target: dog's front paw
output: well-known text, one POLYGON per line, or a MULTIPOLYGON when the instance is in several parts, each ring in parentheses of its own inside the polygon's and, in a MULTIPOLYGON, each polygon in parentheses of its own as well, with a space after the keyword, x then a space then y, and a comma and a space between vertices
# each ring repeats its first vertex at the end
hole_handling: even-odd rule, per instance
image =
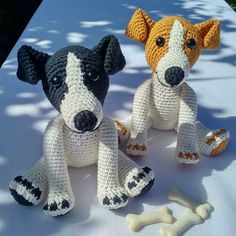
POLYGON ((99 203, 106 208, 111 209, 117 209, 126 206, 128 202, 128 198, 127 194, 123 188, 119 187, 115 188, 107 188, 99 191, 98 194, 97 193, 99 203))
POLYGON ((70 194, 66 192, 64 193, 50 193, 48 197, 48 199, 43 208, 44 211, 47 215, 52 216, 59 216, 64 215, 70 211, 71 211, 74 206, 75 203, 73 194, 72 193, 70 194))
POLYGON ((31 206, 40 204, 42 202, 44 195, 44 190, 41 189, 38 185, 34 183, 30 180, 23 176, 17 176, 11 181, 9 187, 11 194, 18 203, 27 206, 31 206))
POLYGON ((177 153, 176 156, 178 163, 182 165, 192 165, 198 163, 200 159, 199 153, 195 151, 191 151, 185 150, 183 151, 179 151, 175 153, 177 153))
POLYGON ((151 190, 152 187, 154 183, 155 177, 153 170, 148 167, 145 167, 141 168, 135 168, 130 171, 125 180, 125 184, 124 184, 126 192, 132 197, 136 197, 141 195, 151 190))
POLYGON ((116 120, 113 120, 114 125, 115 125, 118 132, 118 144, 121 146, 125 145, 125 144, 127 141, 130 135, 130 132, 128 128, 126 127, 120 122, 116 120))
POLYGON ((131 157, 142 157, 147 154, 148 147, 147 143, 138 141, 138 140, 131 138, 130 138, 127 143, 126 147, 126 151, 127 155, 129 155, 131 157))

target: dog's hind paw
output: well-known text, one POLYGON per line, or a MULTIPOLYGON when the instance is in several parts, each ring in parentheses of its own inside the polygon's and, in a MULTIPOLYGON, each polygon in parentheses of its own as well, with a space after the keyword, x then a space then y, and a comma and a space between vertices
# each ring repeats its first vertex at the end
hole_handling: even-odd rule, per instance
POLYGON ((129 196, 134 197, 140 196, 141 195, 151 190, 152 187, 154 183, 155 177, 153 170, 148 167, 144 167, 142 168, 135 168, 130 171, 126 178, 125 183, 125 189, 129 195, 129 196))
POLYGON ((18 203, 27 206, 31 206, 40 204, 42 202, 44 195, 43 189, 42 191, 39 186, 23 176, 17 176, 11 181, 9 187, 11 194, 18 203))

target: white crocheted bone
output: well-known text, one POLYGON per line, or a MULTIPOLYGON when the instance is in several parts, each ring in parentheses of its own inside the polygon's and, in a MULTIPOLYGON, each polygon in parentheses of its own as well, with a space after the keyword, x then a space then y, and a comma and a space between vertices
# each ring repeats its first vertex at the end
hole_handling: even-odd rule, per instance
POLYGON ((167 197, 169 200, 178 202, 179 203, 185 206, 190 208, 194 211, 203 219, 207 219, 210 215, 213 210, 214 210, 213 206, 208 203, 205 203, 201 204, 197 202, 192 199, 180 189, 176 187, 172 187, 170 191, 168 192, 167 197))
POLYGON ((167 227, 160 228, 160 235, 163 236, 179 236, 181 235, 188 229, 192 226, 198 224, 200 224, 202 221, 201 217, 194 213, 191 209, 187 209, 182 217, 179 219, 173 224, 167 227))
POLYGON ((163 207, 160 211, 142 214, 140 215, 132 214, 128 214, 126 217, 126 221, 127 219, 129 229, 136 232, 137 231, 143 226, 158 223, 166 223, 171 224, 174 222, 174 218, 167 207, 163 207))

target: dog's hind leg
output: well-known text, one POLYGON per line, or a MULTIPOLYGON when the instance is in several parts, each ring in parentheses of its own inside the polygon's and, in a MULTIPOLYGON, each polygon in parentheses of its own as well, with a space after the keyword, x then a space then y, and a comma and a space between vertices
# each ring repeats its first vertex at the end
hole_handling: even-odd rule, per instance
POLYGON ((25 173, 22 175, 15 177, 10 183, 10 184, 9 188, 12 195, 19 204, 30 206, 37 205, 41 203, 45 197, 47 193, 48 184, 45 167, 44 158, 42 157, 39 161, 34 164, 34 166, 25 173))
POLYGON ((119 179, 121 184, 125 189, 130 197, 136 197, 141 195, 147 192, 152 188, 155 178, 153 170, 151 170, 151 168, 145 166, 141 167, 129 158, 123 153, 119 150, 119 159, 118 163, 119 173, 119 179))
POLYGON ((204 154, 210 156, 215 156, 219 154, 224 151, 228 144, 230 135, 228 130, 225 129, 221 129, 211 130, 202 124, 202 123, 198 121, 196 122, 197 132, 197 143, 199 151, 204 154))

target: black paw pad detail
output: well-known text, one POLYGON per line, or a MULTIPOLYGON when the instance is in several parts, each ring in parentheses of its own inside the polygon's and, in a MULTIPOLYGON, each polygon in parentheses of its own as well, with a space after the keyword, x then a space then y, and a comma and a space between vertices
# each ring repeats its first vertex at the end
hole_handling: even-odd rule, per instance
POLYGON ((116 195, 115 196, 113 199, 114 204, 120 204, 122 201, 120 197, 116 195))
POLYGON ((43 208, 43 210, 48 211, 48 210, 51 211, 55 211, 60 210, 60 207, 58 206, 61 206, 61 209, 65 209, 70 207, 70 203, 65 199, 63 199, 63 201, 59 203, 58 204, 55 200, 54 202, 50 204, 46 203, 43 208))
POLYGON ((145 168, 142 168, 145 173, 148 174, 150 173, 151 169, 152 168, 147 167, 143 167, 145 168))
POLYGON ((133 179, 137 181, 139 183, 141 179, 142 179, 146 176, 145 175, 144 173, 138 173, 137 176, 133 176, 133 179))
MULTIPOLYGON (((36 200, 39 200, 42 194, 42 192, 39 187, 35 188, 29 180, 25 179, 21 176, 16 176, 13 181, 18 184, 25 187, 25 188, 28 192, 29 193, 33 195, 33 198, 34 196, 36 200)), ((34 204, 27 200, 26 200, 24 196, 17 193, 18 192, 14 189, 10 188, 10 191, 12 195, 18 203, 23 204, 21 205, 31 206, 34 204)))
POLYGON ((128 185, 127 185, 130 190, 131 190, 137 186, 138 185, 134 182, 136 181, 131 181, 133 182, 129 182, 128 185))
POLYGON ((122 194, 121 198, 122 198, 125 203, 128 199, 128 196, 124 194, 122 194))
POLYGON ((148 184, 144 187, 138 196, 140 196, 146 193, 151 190, 152 187, 154 183, 155 179, 155 178, 151 180, 150 180, 148 184))
POLYGON ((23 197, 25 196, 23 196, 19 194, 18 194, 16 190, 10 188, 10 192, 11 194, 18 203, 22 205, 28 206, 32 206, 34 205, 23 197))
POLYGON ((103 205, 110 205, 110 201, 108 197, 106 196, 103 200, 103 205))
POLYGON ((62 209, 69 208, 70 207, 70 203, 68 201, 64 199, 65 200, 63 200, 61 205, 62 209))

